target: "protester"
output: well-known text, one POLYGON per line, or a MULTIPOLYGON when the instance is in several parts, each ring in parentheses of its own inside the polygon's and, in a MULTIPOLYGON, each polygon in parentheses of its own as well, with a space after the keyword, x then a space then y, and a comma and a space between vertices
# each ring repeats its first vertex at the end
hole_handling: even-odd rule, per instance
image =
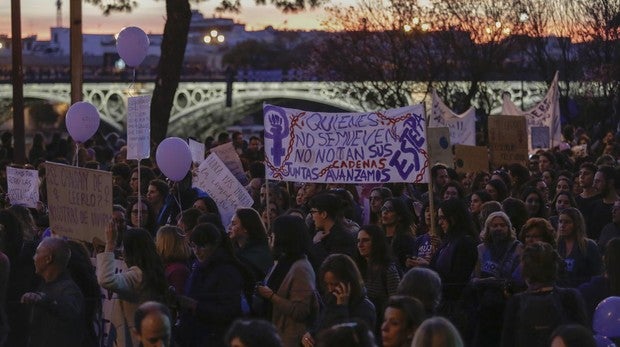
POLYGON ((229 227, 229 236, 232 241, 233 246, 236 255, 247 267, 251 269, 253 274, 256 279, 261 279, 265 278, 268 272, 273 265, 273 258, 268 244, 267 231, 257 211, 251 208, 242 208, 237 209, 231 220, 229 227))
POLYGON ((273 324, 263 320, 251 319, 252 320, 243 319, 234 321, 226 334, 225 339, 227 346, 232 347, 283 347, 282 342, 273 324))
POLYGON ((169 185, 164 181, 159 179, 155 179, 150 181, 146 195, 146 199, 151 205, 153 207, 153 211, 156 217, 156 222, 159 227, 167 224, 172 224, 174 217, 178 212, 178 205, 166 203, 171 199, 169 192, 169 185))
POLYGON ((601 234, 597 242, 601 254, 604 254, 608 242, 612 239, 620 236, 620 199, 615 201, 613 207, 612 212, 613 214, 611 223, 609 223, 602 229, 601 234))
POLYGON ((164 305, 158 302, 149 301, 142 304, 136 309, 134 316, 134 333, 137 337, 140 347, 171 347, 172 328, 172 318, 169 309, 164 305))
POLYGON ((127 226, 134 228, 142 228, 147 230, 150 234, 153 239, 157 230, 156 219, 155 213, 152 207, 144 197, 141 197, 140 199, 131 203, 128 207, 130 217, 127 221, 127 226))
POLYGON ((374 330, 379 337, 380 333, 380 328, 381 316, 385 308, 387 301, 390 296, 395 294, 400 280, 400 273, 391 253, 391 249, 387 243, 383 231, 375 225, 366 225, 362 226, 357 236, 358 253, 355 259, 365 283, 369 298, 374 305, 377 315, 376 323, 374 330))
POLYGON ((83 339, 86 333, 83 322, 84 318, 84 298, 80 289, 71 278, 67 270, 67 266, 71 255, 71 251, 66 241, 56 238, 46 238, 38 245, 34 258, 35 270, 37 274, 42 277, 44 282, 36 292, 26 292, 21 298, 21 303, 32 306, 32 318, 29 325, 28 346, 39 347, 37 346, 79 347, 83 346, 83 339))
POLYGON ((500 211, 490 214, 486 221, 484 229, 481 235, 482 243, 478 245, 478 259, 472 275, 472 285, 474 300, 473 304, 476 314, 474 334, 472 345, 487 346, 499 344, 501 336, 501 326, 505 301, 505 293, 511 290, 512 283, 518 266, 521 247, 509 218, 505 213, 500 211))
POLYGON ((155 244, 157 252, 161 258, 164 268, 164 272, 167 284, 173 288, 175 293, 180 294, 184 293, 185 284, 190 274, 189 263, 191 255, 191 250, 185 236, 180 228, 171 225, 167 225, 159 228, 156 235, 155 244))
POLYGON ((369 327, 375 327, 376 315, 375 307, 366 295, 366 291, 362 277, 355 263, 349 256, 342 254, 333 254, 326 259, 321 266, 319 278, 322 284, 322 300, 323 306, 316 322, 310 331, 305 334, 300 343, 305 347, 314 346, 316 335, 321 331, 337 324, 356 321, 362 322, 369 327))
POLYGON ((406 269, 406 261, 414 252, 415 240, 414 228, 415 230, 414 218, 402 199, 388 197, 381 208, 381 221, 383 230, 385 233, 386 239, 391 248, 393 254, 396 258, 397 264, 401 270, 406 269))
POLYGON ((189 239, 191 248, 196 258, 189 277, 184 294, 177 297, 181 311, 179 334, 180 345, 188 347, 193 346, 225 346, 224 336, 230 324, 244 313, 244 308, 249 314, 249 302, 248 295, 254 283, 249 270, 235 257, 229 240, 221 229, 210 223, 203 223, 195 226, 189 239))
POLYGON ((551 333, 557 326, 569 322, 588 326, 589 322, 582 297, 574 288, 560 288, 555 285, 558 268, 558 254, 548 243, 536 242, 525 248, 521 256, 524 277, 527 283, 528 288, 526 292, 517 294, 508 301, 505 311, 501 343, 502 347, 515 346, 544 346, 548 345, 551 333))
POLYGON ((383 347, 410 347, 416 331, 425 318, 425 313, 424 308, 421 302, 413 297, 405 296, 392 296, 388 301, 384 313, 383 322, 381 326, 381 341, 383 347))
POLYGON ((316 281, 315 273, 308 259, 309 249, 309 236, 307 227, 303 219, 293 216, 280 216, 274 221, 271 229, 274 235, 273 248, 274 256, 277 260, 277 264, 263 285, 257 285, 257 294, 266 300, 271 312, 268 316, 276 327, 280 335, 284 346, 297 346, 318 312, 318 304, 315 285, 316 281))
POLYGON ((371 190, 369 198, 370 202, 369 221, 370 224, 375 224, 381 227, 381 209, 386 199, 391 198, 392 194, 391 190, 385 187, 376 187, 371 190))
POLYGON ((441 290, 442 286, 441 279, 435 271, 425 267, 417 267, 407 272, 401 280, 397 289, 396 295, 403 295, 413 297, 417 299, 423 304, 427 317, 434 316, 441 301, 441 290))
POLYGON ((585 222, 579 210, 575 208, 566 208, 560 213, 558 221, 558 252, 564 261, 566 266, 567 281, 566 285, 572 287, 576 287, 580 284, 589 281, 591 277, 600 274, 602 267, 601 255, 595 242, 586 237, 585 222))
POLYGON ((311 216, 315 229, 313 239, 312 253, 315 261, 320 264, 328 255, 336 253, 342 253, 351 256, 355 255, 355 239, 353 234, 347 232, 344 228, 340 199, 333 194, 329 193, 321 193, 316 195, 310 200, 308 204, 310 208, 309 213, 311 216))
POLYGON ((116 231, 111 222, 105 231, 105 251, 97 255, 97 278, 101 287, 117 294, 120 299, 113 301, 110 322, 114 329, 115 333, 109 335, 116 340, 110 342, 117 346, 138 346, 137 336, 132 336, 131 330, 134 326, 134 312, 141 303, 151 300, 162 301, 167 291, 167 286, 162 262, 157 252, 152 238, 149 232, 144 229, 135 228, 127 230, 123 239, 123 247, 124 261, 127 266, 127 270, 119 272, 115 263, 114 252, 116 240, 116 231))
POLYGON ((458 331, 450 321, 442 317, 431 317, 433 318, 426 319, 419 327, 412 342, 411 347, 463 347, 464 344, 458 331))
POLYGON ((581 284, 578 288, 584 299, 588 310, 589 316, 592 317, 596 307, 602 300, 610 296, 620 296, 620 238, 614 238, 609 241, 603 257, 605 271, 602 275, 593 276, 589 281, 581 284))
POLYGON ((364 324, 356 323, 344 323, 333 326, 322 332, 318 337, 316 347, 330 347, 334 346, 345 347, 377 347, 373 334, 364 324))
POLYGON ((438 217, 440 226, 446 234, 446 238, 432 260, 430 267, 438 273, 442 280, 442 304, 439 313, 452 319, 456 319, 463 314, 460 307, 460 297, 469 280, 476 263, 478 236, 465 203, 457 199, 452 199, 443 202, 440 207, 438 217))

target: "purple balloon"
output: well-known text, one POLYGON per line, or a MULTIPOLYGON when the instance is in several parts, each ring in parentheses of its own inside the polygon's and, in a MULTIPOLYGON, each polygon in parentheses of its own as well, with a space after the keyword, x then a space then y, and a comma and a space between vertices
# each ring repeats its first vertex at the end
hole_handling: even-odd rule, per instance
POLYGON ((598 335, 594 335, 594 339, 597 347, 616 347, 616 345, 611 340, 604 336, 598 335))
POLYGON ((92 137, 98 129, 100 122, 100 116, 95 106, 87 102, 76 102, 68 109, 65 121, 67 130, 73 139, 78 142, 84 142, 92 137))
POLYGON ((156 163, 163 174, 171 180, 177 182, 182 180, 186 175, 191 167, 192 161, 191 153, 188 144, 183 139, 176 137, 170 137, 163 140, 159 145, 156 151, 156 163))
POLYGON ((620 297, 612 296, 605 299, 599 303, 594 313, 592 325, 595 332, 600 335, 610 338, 615 338, 620 337, 620 297))
POLYGON ((123 28, 118 35, 116 43, 117 50, 119 55, 129 67, 136 67, 142 63, 148 52, 149 45, 150 43, 147 34, 140 28, 131 26, 123 28))

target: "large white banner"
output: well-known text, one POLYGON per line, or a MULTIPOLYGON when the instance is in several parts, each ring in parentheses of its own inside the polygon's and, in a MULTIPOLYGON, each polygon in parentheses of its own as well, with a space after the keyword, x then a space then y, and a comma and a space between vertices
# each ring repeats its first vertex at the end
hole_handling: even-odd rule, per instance
POLYGON ((6 170, 8 194, 9 200, 12 205, 22 205, 27 207, 36 208, 39 200, 39 184, 38 171, 36 170, 21 169, 7 166, 6 170))
POLYGON ((193 179, 193 186, 201 189, 207 193, 217 204, 222 220, 224 226, 228 225, 237 208, 246 207, 251 207, 254 202, 252 198, 244 187, 239 182, 221 159, 216 154, 212 153, 201 163, 193 179))
POLYGON ((270 179, 303 182, 378 183, 385 182, 402 182, 419 183, 428 182, 429 160, 425 122, 424 107, 420 105, 367 113, 324 113, 284 108, 265 104, 264 109, 266 176, 270 179))
POLYGON ((530 153, 540 148, 547 149, 558 145, 562 142, 559 99, 559 94, 558 81, 559 75, 557 71, 549 89, 544 99, 534 107, 526 111, 521 111, 512 101, 508 95, 504 95, 502 107, 502 115, 510 115, 525 116, 527 121, 528 141, 528 146, 530 153), (534 137, 534 141, 532 141, 532 129, 535 128, 534 137), (540 132, 543 130, 548 133, 548 137, 540 132), (543 147, 545 144, 549 146, 543 147))
POLYGON ((435 91, 432 92, 432 113, 429 122, 429 128, 442 127, 448 127, 450 131, 450 141, 453 145, 456 144, 475 146, 476 142, 475 115, 475 109, 472 105, 465 113, 459 115, 453 112, 448 106, 444 104, 435 91))

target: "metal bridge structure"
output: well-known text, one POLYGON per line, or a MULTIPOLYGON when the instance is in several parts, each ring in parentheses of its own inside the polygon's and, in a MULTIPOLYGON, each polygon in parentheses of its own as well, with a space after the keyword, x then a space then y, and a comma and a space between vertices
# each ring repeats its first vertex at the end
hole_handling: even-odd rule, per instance
MULTIPOLYGON (((226 82, 184 82, 180 83, 175 95, 169 123, 169 135, 200 136, 213 135, 239 122, 250 114, 260 113, 264 102, 279 104, 273 101, 286 101, 284 106, 295 108, 295 102, 323 106, 320 111, 330 110, 334 111, 357 112, 369 111, 377 108, 360 101, 357 96, 360 90, 354 90, 345 83, 331 82, 308 82, 233 82, 233 101, 231 107, 226 107, 226 82)), ((83 83, 84 101, 88 101, 97 107, 103 122, 120 132, 124 131, 128 96, 153 94, 154 83, 116 83, 83 83)), ((502 95, 506 92, 510 93, 514 102, 526 109, 533 106, 545 97, 548 87, 544 82, 497 81, 482 83, 486 97, 485 106, 491 110, 490 114, 498 114, 501 109, 502 95)), ((70 83, 35 83, 24 85, 24 98, 29 99, 38 99, 53 104, 70 104, 70 83)), ((410 82, 408 100, 410 104, 423 102, 430 103, 430 95, 427 82, 410 82)), ((9 114, 10 112, 1 108, 9 107, 12 96, 12 86, 8 84, 0 84, 0 114, 9 114)), ((456 90, 466 91, 468 82, 452 82, 456 90)))

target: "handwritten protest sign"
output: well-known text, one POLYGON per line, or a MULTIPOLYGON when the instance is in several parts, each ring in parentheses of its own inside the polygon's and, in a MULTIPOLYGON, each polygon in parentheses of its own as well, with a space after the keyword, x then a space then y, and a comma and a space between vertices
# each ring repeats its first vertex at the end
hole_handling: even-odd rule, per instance
POLYGON ((194 140, 190 138, 189 141, 189 146, 192 158, 192 161, 199 164, 204 160, 205 154, 205 144, 194 140))
POLYGON ((235 177, 222 160, 215 154, 210 154, 200 165, 193 180, 193 186, 199 188, 208 193, 210 197, 214 199, 219 209, 222 219, 223 225, 228 225, 236 209, 242 207, 249 207, 253 205, 254 201, 245 188, 235 177))
POLYGON ((428 136, 428 150, 429 148, 431 166, 435 164, 440 163, 447 165, 449 167, 453 167, 453 158, 452 147, 450 141, 450 131, 448 127, 427 128, 428 136))
POLYGON ((11 205, 22 205, 27 207, 36 208, 37 203, 39 200, 39 187, 38 170, 33 170, 21 169, 8 166, 6 167, 8 195, 11 205))
POLYGON ((128 97, 127 118, 127 158, 139 160, 150 157, 150 112, 151 96, 145 94, 144 96, 128 97))
POLYGON ((243 168, 241 161, 232 143, 233 142, 229 142, 210 149, 210 153, 215 153, 224 163, 227 167, 242 185, 246 185, 248 183, 248 179, 243 168))
POLYGON ((112 215, 112 176, 110 172, 81 168, 49 162, 45 162, 50 226, 55 233, 70 238, 91 242, 94 237, 102 238, 112 215))
POLYGON ((429 128, 448 126, 450 130, 450 139, 452 144, 475 145, 476 136, 475 125, 475 108, 471 107, 464 113, 459 115, 455 113, 446 105, 442 102, 435 90, 432 94, 432 111, 431 116, 429 119, 429 128))
MULTIPOLYGON (((502 110, 502 114, 511 116, 522 115, 527 119, 527 126, 529 146, 529 150, 533 153, 537 148, 531 140, 536 139, 531 132, 535 127, 546 127, 548 134, 545 138, 548 139, 546 147, 539 148, 549 148, 557 146, 562 142, 559 97, 560 96, 558 83, 559 79, 559 72, 556 73, 550 87, 544 99, 532 108, 525 111, 520 110, 512 101, 508 93, 503 99, 502 110)), ((540 139, 540 134, 536 137, 540 139)), ((540 128, 538 131, 542 131, 540 128)))
POLYGON ((323 113, 284 108, 265 104, 264 109, 266 176, 271 179, 302 182, 306 181, 319 182, 361 183, 404 182, 420 183, 428 181, 429 158, 426 138, 424 110, 422 105, 411 106, 379 112, 361 113, 323 113))
POLYGON ((487 147, 483 146, 476 146, 458 145, 455 145, 455 168, 457 172, 464 172, 462 173, 485 171, 489 171, 489 152, 487 147))
POLYGON ((528 142, 526 118, 522 116, 490 116, 488 119, 489 145, 491 156, 491 161, 495 168, 505 164, 518 163, 527 165, 528 157, 528 142))

